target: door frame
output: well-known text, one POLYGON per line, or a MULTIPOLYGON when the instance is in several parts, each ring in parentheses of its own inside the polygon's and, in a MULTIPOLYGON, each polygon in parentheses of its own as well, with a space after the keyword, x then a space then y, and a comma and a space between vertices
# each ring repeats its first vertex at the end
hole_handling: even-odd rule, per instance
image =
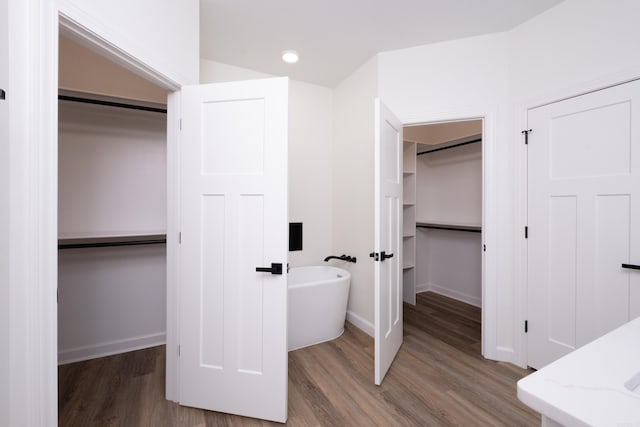
MULTIPOLYGON (((528 305, 527 293, 528 289, 528 250, 527 241, 524 237, 523 231, 528 222, 528 154, 521 131, 528 129, 528 114, 529 110, 566 100, 627 83, 640 79, 640 69, 632 69, 613 74, 531 98, 519 100, 516 104, 514 124, 518 127, 513 131, 512 137, 516 144, 514 173, 515 183, 515 230, 514 234, 515 262, 515 277, 516 325, 523 325, 527 319, 528 305)), ((519 329, 515 343, 515 359, 513 363, 523 368, 527 367, 528 354, 527 337, 524 327, 519 329)))
MULTIPOLYGON (((8 346, 12 375, 9 386, 12 391, 9 404, 11 418, 19 416, 25 425, 57 425, 58 414, 57 353, 57 200, 58 58, 58 38, 61 31, 113 61, 172 93, 168 97, 167 162, 168 166, 167 261, 167 344, 176 343, 176 308, 177 278, 177 212, 178 192, 177 147, 179 139, 179 84, 79 23, 59 9, 57 2, 34 0, 19 4, 15 2, 10 5, 10 41, 20 53, 10 58, 15 65, 11 87, 13 93, 20 92, 28 96, 12 98, 11 140, 17 141, 11 155, 12 191, 10 214, 12 230, 9 237, 12 256, 11 282, 22 286, 11 286, 10 303, 11 338, 8 346)), ((167 398, 175 400, 176 363, 167 354, 167 398)))
POLYGON ((495 203, 496 197, 494 193, 496 175, 492 166, 495 162, 492 156, 495 151, 496 138, 495 125, 495 118, 497 114, 493 111, 463 111, 458 113, 449 113, 418 115, 407 119, 400 118, 403 127, 475 120, 482 120, 482 242, 489 250, 482 252, 481 280, 482 284, 481 299, 482 308, 481 313, 481 354, 486 358, 497 360, 507 360, 508 355, 501 355, 497 347, 497 332, 495 327, 489 328, 488 325, 497 325, 497 252, 491 248, 497 248, 497 220, 498 208, 495 203))

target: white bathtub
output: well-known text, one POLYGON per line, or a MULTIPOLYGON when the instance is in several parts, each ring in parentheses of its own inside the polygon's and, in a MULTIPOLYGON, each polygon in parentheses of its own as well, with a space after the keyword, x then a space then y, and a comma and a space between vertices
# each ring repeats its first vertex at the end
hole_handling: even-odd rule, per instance
POLYGON ((288 347, 289 351, 305 347, 334 339, 338 337, 343 333, 350 285, 350 273, 343 269, 330 266, 311 266, 292 268, 288 274, 288 347))

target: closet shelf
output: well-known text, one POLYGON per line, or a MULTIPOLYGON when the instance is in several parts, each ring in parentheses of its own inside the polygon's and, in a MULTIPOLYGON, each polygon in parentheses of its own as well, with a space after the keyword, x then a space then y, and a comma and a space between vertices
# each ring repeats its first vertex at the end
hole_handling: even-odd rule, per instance
POLYGON ((452 144, 447 145, 446 143, 441 146, 417 153, 418 156, 440 151, 446 150, 463 146, 471 144, 483 142, 481 137, 469 141, 452 144))
POLYGON ((166 234, 159 234, 155 235, 137 235, 110 237, 95 237, 73 238, 58 239, 58 249, 67 249, 90 248, 107 247, 130 246, 157 244, 166 244, 166 234))
POLYGON ((408 265, 403 265, 403 270, 407 270, 410 269, 415 268, 415 265, 407 264, 408 265))
POLYGON ((403 237, 405 239, 415 237, 415 234, 404 234, 403 237))
POLYGON ((481 226, 477 225, 463 225, 459 224, 439 223, 416 222, 416 227, 419 228, 435 229, 456 231, 471 232, 481 233, 482 231, 481 226))

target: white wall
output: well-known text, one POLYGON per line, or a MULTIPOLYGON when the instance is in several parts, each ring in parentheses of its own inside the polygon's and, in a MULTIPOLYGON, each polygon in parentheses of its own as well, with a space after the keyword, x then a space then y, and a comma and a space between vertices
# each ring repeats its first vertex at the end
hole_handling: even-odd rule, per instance
POLYGON ((69 249, 59 250, 59 271, 58 352, 60 364, 120 353, 165 343, 166 317, 166 249, 164 244, 126 247, 69 249))
POLYGON ((455 117, 463 113, 484 111, 506 100, 507 63, 507 38, 504 33, 489 35, 431 44, 405 49, 379 53, 380 97, 405 124, 424 122, 433 117, 455 117))
POLYGON ((64 101, 60 101, 59 109, 58 237, 66 238, 153 234, 166 234, 166 172, 167 138, 166 133, 167 119, 165 114, 64 101))
MULTIPOLYGON (((330 255, 332 250, 332 188, 333 91, 325 87, 291 80, 289 91, 290 112, 289 121, 289 221, 303 223, 303 251, 289 252, 289 262, 291 267, 321 264, 324 257, 330 255)), ((201 84, 240 80, 267 78, 273 76, 248 69, 203 59, 201 66, 201 84)))
POLYGON ((482 302, 481 261, 482 255, 481 244, 481 237, 479 233, 417 228, 416 233, 416 292, 431 291, 480 307, 482 302))
POLYGON ((374 100, 378 93, 378 58, 374 57, 349 76, 336 87, 334 93, 333 182, 333 252, 339 255, 343 253, 357 257, 357 264, 340 263, 352 272, 352 276, 347 319, 373 336, 374 308, 374 266, 368 255, 374 247, 374 100))
POLYGON ((566 0, 557 6, 535 17, 509 32, 510 86, 511 94, 517 102, 530 100, 547 101, 570 94, 577 88, 582 91, 585 86, 604 81, 609 83, 619 75, 627 78, 631 75, 640 76, 640 55, 636 54, 640 31, 638 20, 640 13, 640 2, 633 0, 566 0))
POLYGON ((482 221, 482 143, 478 143, 417 156, 416 167, 416 222, 435 222, 465 225, 481 225, 482 221))
POLYGON ((224 82, 242 80, 248 80, 274 77, 273 75, 256 71, 219 62, 205 59, 200 59, 200 84, 224 82))
MULTIPOLYGON (((0 236, 4 236, 0 242, 0 425, 9 425, 10 368, 9 361, 9 306, 10 302, 9 295, 9 242, 8 238, 10 229, 9 216, 10 165, 9 136, 9 99, 0 101, 0 236)), ((8 15, 8 0, 0 0, 0 89, 9 90, 9 80, 8 15)))
POLYGON ((484 116, 485 170, 492 171, 485 185, 485 217, 483 226, 483 239, 487 246, 483 318, 491 325, 484 337, 484 353, 486 357, 505 360, 513 359, 516 336, 514 326, 515 311, 514 274, 513 147, 507 133, 508 120, 508 39, 505 33, 494 34, 427 45, 379 54, 380 97, 405 124, 479 117, 484 116))
POLYGON ((289 222, 303 222, 303 250, 290 252, 289 259, 291 267, 306 265, 321 265, 325 257, 332 254, 333 204, 333 178, 332 173, 333 133, 333 90, 324 87, 295 81, 290 81, 289 146, 289 222))
POLYGON ((142 78, 108 59, 90 50, 84 46, 66 37, 61 36, 59 42, 59 88, 86 93, 143 101, 161 104, 167 104, 167 91, 142 78))
MULTIPOLYGON (((418 156, 416 164, 416 221, 466 225, 480 225, 482 221, 482 145, 477 143, 418 156)), ((482 235, 477 233, 416 228, 416 288, 418 292, 433 291, 478 306, 482 306, 482 235)))
POLYGON ((194 84, 198 83, 199 63, 199 0, 175 0, 159 2, 118 0, 106 2, 98 2, 90 0, 58 0, 60 12, 118 48, 165 75, 169 79, 180 84, 194 84))

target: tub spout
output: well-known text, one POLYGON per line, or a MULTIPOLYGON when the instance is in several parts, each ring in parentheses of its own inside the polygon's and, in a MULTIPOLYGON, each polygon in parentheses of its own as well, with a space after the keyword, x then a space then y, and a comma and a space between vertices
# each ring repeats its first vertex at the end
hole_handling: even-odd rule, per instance
POLYGON ((345 254, 344 254, 340 256, 336 256, 330 255, 332 256, 328 256, 323 260, 326 262, 327 262, 332 259, 336 259, 349 262, 356 263, 356 257, 352 257, 345 254))

